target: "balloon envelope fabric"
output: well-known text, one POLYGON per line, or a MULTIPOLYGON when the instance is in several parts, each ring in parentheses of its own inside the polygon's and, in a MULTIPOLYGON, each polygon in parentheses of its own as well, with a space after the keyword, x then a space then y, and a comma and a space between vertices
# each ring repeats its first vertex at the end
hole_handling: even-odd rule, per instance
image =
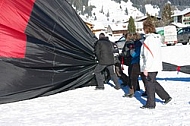
POLYGON ((93 72, 96 64, 94 53, 94 43, 98 40, 95 36, 67 1, 63 0, 0 0, 0 76, 0 103, 6 103, 29 99, 48 95, 83 87, 96 85, 93 72))

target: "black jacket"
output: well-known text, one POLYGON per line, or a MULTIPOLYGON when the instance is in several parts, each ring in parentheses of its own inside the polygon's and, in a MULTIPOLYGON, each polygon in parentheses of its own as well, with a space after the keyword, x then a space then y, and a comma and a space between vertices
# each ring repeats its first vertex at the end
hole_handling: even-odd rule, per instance
POLYGON ((106 38, 102 38, 100 39, 96 42, 95 49, 95 53, 97 57, 98 63, 104 65, 110 65, 114 64, 114 60, 113 49, 114 51, 113 46, 113 44, 106 38))
POLYGON ((123 60, 123 63, 128 66, 131 64, 132 57, 130 53, 130 50, 134 48, 134 42, 132 41, 126 41, 124 46, 122 50, 122 52, 119 58, 122 63, 121 59, 122 60, 121 58, 123 58, 124 62, 123 60))

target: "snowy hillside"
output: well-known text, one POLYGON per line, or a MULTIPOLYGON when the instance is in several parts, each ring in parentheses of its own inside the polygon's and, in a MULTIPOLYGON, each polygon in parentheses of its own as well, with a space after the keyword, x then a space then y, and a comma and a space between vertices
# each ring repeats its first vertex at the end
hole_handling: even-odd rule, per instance
MULTIPOLYGON (((126 2, 121 1, 121 4, 115 2, 111 0, 89 0, 89 5, 93 5, 97 8, 93 8, 92 13, 93 14, 92 16, 87 18, 87 15, 81 16, 83 15, 79 15, 85 20, 91 22, 101 22, 105 25, 108 24, 124 22, 128 20, 131 15, 134 19, 140 17, 144 16, 144 14, 138 10, 138 9, 134 7, 132 2, 129 0, 126 2), (102 13, 100 12, 103 11, 102 13)), ((146 12, 147 12, 152 15, 158 15, 158 14, 160 10, 159 8, 154 8, 152 5, 148 4, 146 6, 145 4, 146 12)))

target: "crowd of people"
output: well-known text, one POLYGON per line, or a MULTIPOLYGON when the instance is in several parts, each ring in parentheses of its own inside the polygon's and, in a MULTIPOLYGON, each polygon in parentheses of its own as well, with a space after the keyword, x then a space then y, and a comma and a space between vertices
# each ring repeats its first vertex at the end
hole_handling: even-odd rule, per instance
POLYGON ((161 45, 160 47, 161 40, 161 36, 158 34, 156 34, 155 26, 153 24, 150 20, 143 21, 143 28, 145 35, 142 35, 138 33, 129 33, 125 34, 126 41, 121 54, 115 58, 114 53, 114 47, 112 41, 111 43, 104 33, 101 33, 98 40, 95 45, 95 54, 97 58, 97 65, 94 70, 95 76, 97 83, 95 90, 104 90, 104 78, 103 73, 106 68, 109 72, 109 74, 114 83, 114 88, 118 90, 121 89, 121 86, 128 86, 129 88, 128 94, 124 94, 123 98, 124 97, 132 98, 135 97, 135 91, 140 91, 139 80, 138 81, 139 76, 140 76, 144 85, 144 93, 142 93, 142 96, 147 96, 147 100, 146 104, 139 108, 146 109, 153 109, 156 107, 155 98, 155 92, 164 102, 162 103, 166 104, 172 100, 170 96, 160 84, 156 80, 157 73, 162 70, 161 51, 161 45), (124 73, 121 66, 123 64, 128 66, 128 76, 124 73), (123 83, 119 85, 119 79, 121 79, 123 83))

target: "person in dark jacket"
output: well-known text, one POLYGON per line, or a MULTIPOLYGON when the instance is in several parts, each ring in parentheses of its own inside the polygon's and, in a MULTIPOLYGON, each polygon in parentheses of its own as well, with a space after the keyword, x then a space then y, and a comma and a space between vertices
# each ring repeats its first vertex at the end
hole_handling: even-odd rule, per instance
MULTIPOLYGON (((135 91, 140 91, 140 88, 138 79, 139 75, 142 75, 142 72, 140 72, 140 53, 142 44, 144 40, 144 38, 142 38, 140 34, 136 33, 132 36, 135 36, 133 37, 134 41, 134 45, 133 45, 134 47, 130 50, 130 54, 132 57, 130 67, 129 65, 130 71, 130 81, 131 85, 130 83, 131 86, 129 90, 129 94, 125 94, 125 97, 130 97, 131 99, 134 95, 135 91)), ((144 79, 143 81, 142 79, 143 83, 145 83, 144 79)))
POLYGON ((104 33, 100 33, 99 38, 99 39, 96 43, 95 48, 95 52, 98 62, 97 66, 96 66, 94 71, 96 79, 96 80, 98 84, 95 89, 98 90, 103 90, 104 88, 104 76, 102 75, 102 71, 106 68, 107 68, 111 77, 111 78, 113 81, 115 85, 114 88, 118 90, 119 88, 120 90, 120 86, 118 78, 116 75, 116 73, 114 71, 114 61, 113 44, 108 40, 110 39, 106 38, 104 33))
POLYGON ((121 57, 124 59, 120 59, 121 61, 121 63, 122 61, 124 65, 129 66, 130 66, 132 57, 131 57, 130 53, 130 49, 132 49, 134 45, 134 42, 132 36, 133 38, 133 35, 129 33, 126 33, 125 36, 126 41, 122 49, 121 57))
MULTIPOLYGON (((130 54, 130 50, 134 48, 134 46, 133 35, 130 33, 126 33, 128 34, 125 34, 126 41, 123 47, 121 55, 122 58, 120 59, 122 64, 126 65, 127 67, 128 65, 128 79, 129 77, 127 85, 130 89, 132 89, 131 80, 130 81, 131 75, 131 64, 132 56, 130 54)), ((128 95, 126 94, 123 96, 125 97, 128 95)))

